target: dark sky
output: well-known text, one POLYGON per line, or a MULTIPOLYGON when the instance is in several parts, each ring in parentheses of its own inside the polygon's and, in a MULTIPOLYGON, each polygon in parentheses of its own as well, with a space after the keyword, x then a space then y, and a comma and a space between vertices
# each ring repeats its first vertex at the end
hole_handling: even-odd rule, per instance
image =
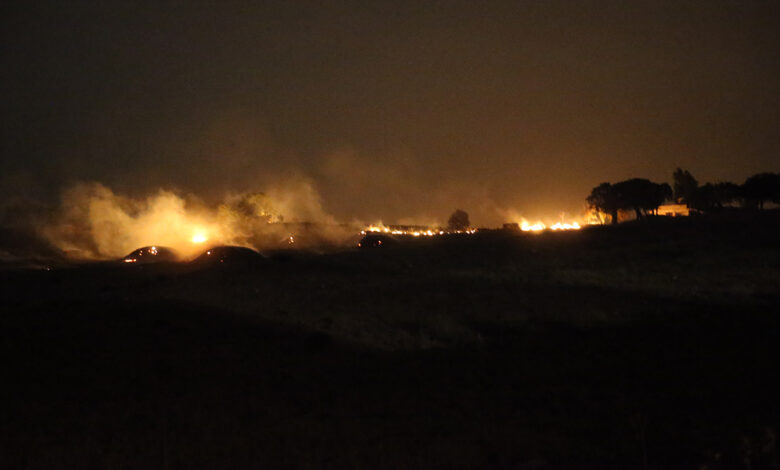
POLYGON ((2 3, 2 159, 0 190, 1 195, 50 196, 75 180, 95 180, 135 195, 164 185, 215 199, 226 191, 263 190, 267 185, 293 178, 311 178, 329 211, 341 219, 368 218, 393 221, 411 217, 445 219, 456 206, 469 211, 476 222, 499 223, 496 207, 514 209, 531 218, 578 212, 593 185, 637 176, 668 182, 675 167, 686 167, 701 181, 732 180, 738 182, 759 171, 780 171, 780 2, 700 1, 569 1, 457 2, 364 0, 355 2, 114 2, 2 3))

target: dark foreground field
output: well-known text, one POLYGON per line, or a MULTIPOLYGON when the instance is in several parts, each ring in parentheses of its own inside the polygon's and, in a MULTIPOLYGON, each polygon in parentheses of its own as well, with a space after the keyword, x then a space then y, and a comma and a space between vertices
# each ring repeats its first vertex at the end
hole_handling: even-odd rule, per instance
POLYGON ((741 221, 688 220, 528 236, 492 233, 442 240, 420 240, 383 249, 325 254, 277 253, 256 267, 195 268, 187 265, 132 266, 94 265, 52 270, 0 270, 0 344, 3 384, 0 388, 0 467, 5 468, 509 468, 532 469, 577 468, 717 468, 778 469, 780 321, 780 225, 774 217, 741 221))

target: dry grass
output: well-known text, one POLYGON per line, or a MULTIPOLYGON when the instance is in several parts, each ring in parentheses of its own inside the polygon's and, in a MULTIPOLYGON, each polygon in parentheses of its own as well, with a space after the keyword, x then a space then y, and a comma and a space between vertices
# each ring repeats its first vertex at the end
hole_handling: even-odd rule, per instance
POLYGON ((0 468, 213 468, 218 467, 371 468, 641 468, 646 460, 648 468, 739 468, 750 457, 752 469, 769 468, 778 462, 765 438, 780 428, 777 379, 780 250, 774 230, 695 238, 688 227, 662 227, 640 232, 632 227, 536 237, 509 237, 500 234, 402 245, 390 250, 273 258, 255 269, 195 269, 179 265, 139 267, 93 266, 51 271, 2 271, 1 345, 7 386, 0 390, 0 468))

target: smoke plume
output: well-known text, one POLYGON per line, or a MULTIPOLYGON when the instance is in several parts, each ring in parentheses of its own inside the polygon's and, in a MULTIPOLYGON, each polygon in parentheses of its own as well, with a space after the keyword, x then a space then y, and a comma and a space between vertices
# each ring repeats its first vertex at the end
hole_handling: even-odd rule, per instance
POLYGON ((150 245, 169 246, 186 258, 193 257, 209 246, 221 244, 240 245, 262 250, 294 246, 307 248, 333 246, 346 243, 355 231, 338 224, 323 208, 319 195, 309 180, 300 178, 270 187, 264 192, 236 193, 227 195, 218 204, 208 204, 193 195, 180 193, 174 190, 160 189, 140 198, 132 198, 115 192, 101 183, 80 183, 66 190, 53 216, 39 228, 40 235, 71 258, 104 259, 120 257, 137 248, 150 245))

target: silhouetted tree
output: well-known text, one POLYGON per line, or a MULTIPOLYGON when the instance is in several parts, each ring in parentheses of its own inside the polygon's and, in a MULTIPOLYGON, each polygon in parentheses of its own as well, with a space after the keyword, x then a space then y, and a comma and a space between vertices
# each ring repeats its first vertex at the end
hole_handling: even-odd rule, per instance
POLYGON ((451 215, 448 221, 448 226, 449 230, 465 230, 469 228, 470 224, 469 217, 467 213, 463 210, 457 209, 451 215))
POLYGON ((638 220, 652 213, 672 195, 671 187, 665 183, 662 184, 654 183, 646 179, 638 178, 633 178, 615 184, 613 187, 618 196, 619 206, 622 209, 634 209, 638 220))
POLYGON ((700 211, 707 212, 722 210, 724 206, 732 203, 738 200, 741 195, 741 190, 739 186, 733 183, 727 182, 722 182, 718 183, 708 183, 698 188, 692 201, 692 207, 700 211))
POLYGON ((674 198, 677 202, 684 203, 690 206, 695 197, 698 186, 697 180, 686 170, 677 167, 673 174, 674 194, 674 198))
POLYGON ((620 208, 620 203, 618 194, 610 183, 605 182, 594 188, 593 188, 591 193, 586 199, 591 208, 601 213, 607 214, 610 216, 612 225, 618 223, 618 212, 620 208))
POLYGON ((727 205, 732 204, 739 200, 742 196, 742 192, 740 186, 731 182, 721 182, 714 184, 715 199, 716 207, 720 209, 727 205))
POLYGON ((693 196, 688 203, 688 206, 694 208, 699 211, 706 212, 710 212, 714 210, 716 206, 716 196, 714 186, 712 183, 707 183, 697 188, 693 196))
POLYGON ((764 202, 772 201, 780 204, 780 174, 770 173, 759 173, 748 178, 742 186, 742 191, 747 205, 757 206, 759 210, 763 210, 764 202))

